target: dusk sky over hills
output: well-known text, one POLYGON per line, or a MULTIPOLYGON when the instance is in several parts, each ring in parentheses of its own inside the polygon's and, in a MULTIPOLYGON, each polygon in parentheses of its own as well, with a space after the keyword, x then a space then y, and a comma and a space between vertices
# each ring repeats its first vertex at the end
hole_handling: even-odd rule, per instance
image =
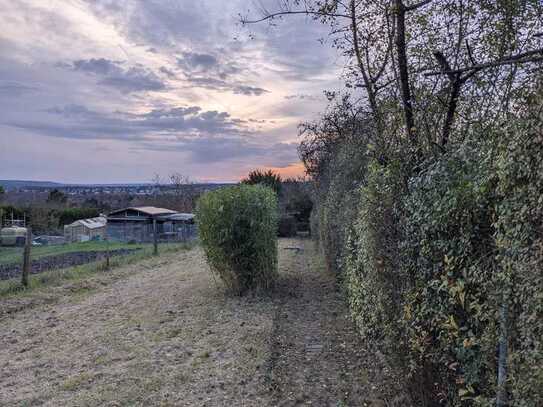
MULTIPOLYGON (((157 173, 180 172, 197 181, 235 181, 256 167, 277 168, 284 176, 302 173, 296 151, 298 122, 312 119, 327 105, 322 89, 335 89, 341 63, 329 44, 322 45, 318 40, 327 36, 326 28, 301 16, 281 21, 276 28, 264 23, 247 27, 238 25, 239 13, 259 16, 257 4, 250 0, 223 1, 219 0, 192 1, 184 0, 0 0, 2 6, 0 40, 0 171, 3 179, 39 179, 75 183, 147 182, 157 173)), ((273 9, 276 1, 263 2, 273 9)))

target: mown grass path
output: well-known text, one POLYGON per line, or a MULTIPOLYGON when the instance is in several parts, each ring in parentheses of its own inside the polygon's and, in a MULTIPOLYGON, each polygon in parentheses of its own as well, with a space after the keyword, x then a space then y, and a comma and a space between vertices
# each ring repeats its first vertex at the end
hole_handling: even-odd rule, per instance
POLYGON ((358 340, 332 277, 319 268, 311 241, 286 239, 280 241, 280 281, 273 295, 262 297, 249 295, 239 298, 226 295, 211 277, 200 248, 171 253, 120 268, 108 273, 97 273, 86 280, 68 283, 61 287, 44 288, 21 299, 14 298, 0 299, 0 307, 11 310, 0 314, 0 405, 5 406, 153 406, 281 406, 302 405, 333 406, 385 405, 375 394, 383 394, 382 370, 375 355, 365 350, 358 340))
POLYGON ((315 249, 314 243, 308 240, 295 240, 283 245, 280 258, 281 278, 275 297, 274 331, 270 357, 268 383, 271 393, 270 406, 364 406, 407 405, 406 400, 395 391, 378 352, 368 350, 360 340, 356 332, 335 278, 324 270, 324 264, 315 249))

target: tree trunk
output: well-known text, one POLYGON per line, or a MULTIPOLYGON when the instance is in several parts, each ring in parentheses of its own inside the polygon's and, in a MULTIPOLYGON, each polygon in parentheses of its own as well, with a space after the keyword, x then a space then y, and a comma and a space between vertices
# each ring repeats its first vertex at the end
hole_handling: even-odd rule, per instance
POLYGON ((406 9, 402 1, 403 0, 395 0, 397 33, 396 34, 396 49, 398 61, 398 65, 400 84, 405 121, 406 128, 408 136, 412 143, 416 144, 417 140, 413 109, 412 104, 412 98, 410 90, 405 34, 406 28, 405 23, 406 9))
POLYGON ((442 131, 441 144, 442 147, 445 147, 449 140, 454 118, 456 111, 461 88, 463 82, 459 75, 456 75, 456 78, 451 83, 451 89, 448 103, 448 107, 442 131))

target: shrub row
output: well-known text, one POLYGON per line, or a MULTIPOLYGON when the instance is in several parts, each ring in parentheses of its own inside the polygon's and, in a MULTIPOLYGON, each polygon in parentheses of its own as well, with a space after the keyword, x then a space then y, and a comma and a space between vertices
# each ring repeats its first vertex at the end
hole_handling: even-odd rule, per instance
POLYGON ((451 153, 440 154, 425 162, 415 175, 407 180, 398 160, 389 160, 385 166, 372 159, 362 170, 353 171, 353 163, 337 152, 330 167, 334 169, 330 183, 319 191, 317 216, 321 246, 330 267, 338 272, 343 281, 353 317, 361 334, 367 342, 383 349, 417 405, 495 405, 499 390, 497 380, 500 363, 507 368, 507 380, 503 387, 512 406, 543 406, 543 225, 543 134, 541 113, 537 108, 513 119, 484 142, 469 137, 451 153))

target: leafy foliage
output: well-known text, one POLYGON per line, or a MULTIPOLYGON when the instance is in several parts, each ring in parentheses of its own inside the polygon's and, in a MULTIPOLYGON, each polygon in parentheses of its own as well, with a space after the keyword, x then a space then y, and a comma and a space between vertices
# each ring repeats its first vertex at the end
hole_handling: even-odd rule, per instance
POLYGON ((520 118, 509 122, 501 131, 495 167, 498 180, 497 189, 500 199, 498 204, 495 224, 498 255, 499 280, 504 302, 509 306, 509 322, 508 320, 510 350, 509 385, 515 405, 528 406, 543 405, 543 233, 543 160, 543 93, 540 87, 539 91, 529 94, 520 106, 527 110, 520 113, 520 118))
POLYGON ((453 155, 445 156, 428 166, 423 173, 411 181, 411 194, 405 198, 404 238, 400 242, 403 249, 403 258, 399 267, 411 285, 403 294, 404 310, 401 314, 404 332, 408 340, 409 359, 412 376, 419 375, 422 368, 435 372, 431 383, 424 383, 423 389, 433 389, 430 397, 450 405, 456 405, 476 396, 489 398, 495 394, 497 328, 497 319, 500 303, 499 291, 496 279, 494 232, 493 228, 495 192, 490 163, 491 152, 483 147, 476 150, 465 148, 453 155))
POLYGON ((319 242, 329 265, 343 279, 354 319, 367 342, 382 348, 399 373, 398 378, 410 391, 414 405, 542 405, 543 373, 543 314, 542 239, 543 221, 542 112, 541 71, 543 60, 543 4, 540 0, 514 1, 460 1, 368 0, 341 2, 334 0, 284 0, 276 13, 264 10, 262 21, 291 14, 304 14, 330 27, 333 46, 347 56, 342 78, 352 95, 327 94, 333 106, 318 121, 301 125, 300 157, 315 185, 312 229, 319 228, 319 242))
POLYGON ((279 195, 281 191, 281 179, 280 175, 276 174, 272 170, 264 171, 257 169, 250 172, 247 177, 241 181, 243 184, 252 185, 264 185, 269 187, 275 191, 279 195))
POLYGON ((49 192, 47 200, 48 203, 57 204, 63 205, 67 203, 67 198, 66 194, 61 191, 57 189, 54 189, 49 192))
POLYGON ((273 190, 263 185, 239 185, 206 193, 198 200, 196 217, 201 242, 203 246, 210 266, 213 272, 218 275, 228 289, 234 293, 239 295, 251 288, 268 289, 272 287, 277 276, 277 198, 273 190))

